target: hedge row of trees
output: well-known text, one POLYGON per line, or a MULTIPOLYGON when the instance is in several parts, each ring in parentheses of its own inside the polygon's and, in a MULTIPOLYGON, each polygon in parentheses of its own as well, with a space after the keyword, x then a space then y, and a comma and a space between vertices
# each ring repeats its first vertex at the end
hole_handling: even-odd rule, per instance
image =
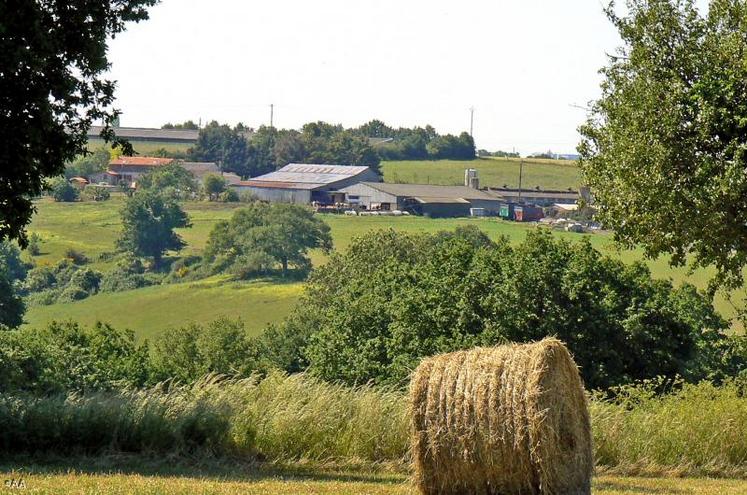
POLYGON ((290 163, 329 163, 367 166, 377 171, 381 160, 474 159, 476 154, 473 138, 466 133, 458 135, 439 135, 433 127, 392 129, 379 121, 372 121, 357 128, 348 129, 323 122, 306 123, 300 131, 271 128, 264 126, 252 132, 241 124, 232 128, 214 121, 200 131, 197 144, 187 153, 190 160, 213 161, 220 163, 224 170, 233 172, 243 177, 255 176, 272 171, 290 163), (369 137, 388 138, 392 141, 373 146, 369 137))

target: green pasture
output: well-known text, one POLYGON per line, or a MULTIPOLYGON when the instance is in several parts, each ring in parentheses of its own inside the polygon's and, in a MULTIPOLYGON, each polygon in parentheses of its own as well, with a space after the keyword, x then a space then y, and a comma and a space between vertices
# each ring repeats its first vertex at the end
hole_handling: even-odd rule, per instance
MULTIPOLYGON (((477 168, 481 186, 517 188, 519 183, 520 160, 511 158, 483 158, 470 161, 447 160, 429 161, 392 161, 382 162, 382 169, 385 182, 400 183, 412 183, 450 185, 464 184, 464 169, 469 168, 477 168)), ((569 188, 577 190, 581 183, 580 172, 574 161, 525 159, 522 174, 522 188, 533 189, 538 186, 544 190, 565 190, 569 188)))
MULTIPOLYGON (((280 321, 289 312, 302 290, 302 284, 284 284, 269 281, 246 283, 229 281, 223 277, 199 282, 156 286, 126 292, 97 295, 79 302, 31 307, 26 315, 27 325, 40 326, 51 320, 75 319, 86 323, 101 320, 132 329, 142 336, 151 336, 170 326, 179 326, 193 321, 207 322, 221 315, 242 317, 250 331, 258 331, 268 323, 280 321)), ((113 252, 120 227, 119 210, 124 198, 116 196, 108 202, 55 203, 48 199, 38 201, 36 214, 30 229, 42 237, 41 254, 33 259, 36 264, 55 264, 69 247, 83 252, 91 259, 92 267, 105 272, 112 263, 98 257, 103 253, 113 252)), ((433 232, 452 229, 459 225, 476 225, 494 239, 504 235, 518 242, 535 226, 504 221, 493 218, 432 219, 421 217, 396 217, 382 216, 352 217, 337 215, 322 215, 323 219, 330 225, 335 247, 345 250, 353 238, 371 230, 391 228, 409 232, 433 232)), ((184 205, 192 221, 192 228, 178 230, 188 244, 182 254, 199 254, 205 245, 212 226, 220 219, 227 219, 241 204, 191 202, 184 205)), ((685 268, 671 268, 665 258, 646 261, 655 277, 671 279, 675 283, 687 281, 703 289, 712 273, 709 269, 691 273, 685 268)), ((573 241, 586 237, 600 251, 628 262, 644 259, 641 250, 618 250, 609 233, 579 234, 556 232, 557 236, 573 241)), ((715 305, 724 316, 732 317, 737 309, 745 306, 745 290, 732 294, 732 302, 722 295, 716 296, 715 305)), ((326 257, 322 252, 313 252, 312 259, 315 264, 323 263, 326 257)))
MULTIPOLYGON (((140 155, 150 155, 162 149, 172 153, 186 153, 189 148, 193 146, 192 144, 184 143, 177 143, 166 141, 148 141, 130 140, 131 143, 135 152, 140 155)), ((92 151, 105 146, 108 150, 109 145, 99 138, 90 138, 87 145, 88 149, 92 151)))

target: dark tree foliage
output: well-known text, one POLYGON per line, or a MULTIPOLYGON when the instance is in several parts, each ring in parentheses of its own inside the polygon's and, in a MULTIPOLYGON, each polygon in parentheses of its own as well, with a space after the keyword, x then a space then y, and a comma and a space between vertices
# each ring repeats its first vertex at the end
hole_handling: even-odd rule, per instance
MULTIPOLYGON (((154 5, 157 0, 51 0, 47 1, 7 0, 0 3, 0 239, 16 238, 23 247, 27 242, 25 228, 34 212, 31 197, 41 194, 45 178, 63 174, 65 163, 86 152, 87 132, 94 118, 102 120, 108 125, 102 136, 109 141, 115 138, 109 126, 118 114, 110 108, 114 98, 114 83, 101 78, 109 66, 106 52, 107 40, 123 30, 127 21, 139 21, 147 18, 146 7, 154 5)), ((132 148, 125 146, 127 153, 132 148)))
POLYGON ((332 246, 330 227, 309 209, 298 205, 276 203, 272 204, 256 202, 247 207, 236 211, 230 220, 218 222, 211 231, 205 251, 205 257, 210 263, 218 260, 220 264, 228 266, 245 263, 252 259, 256 264, 259 254, 272 263, 277 263, 285 276, 291 266, 305 274, 310 268, 308 250, 318 248, 328 252, 332 246))
POLYGON ((138 188, 162 192, 167 191, 180 198, 185 198, 198 189, 198 185, 196 181, 193 173, 187 170, 177 161, 165 166, 156 168, 138 178, 138 188))
POLYGON ((147 344, 137 345, 132 331, 119 331, 105 324, 98 323, 91 328, 85 328, 73 322, 61 323, 54 322, 45 328, 23 329, 0 334, 0 391, 5 392, 21 390, 41 394, 75 391, 79 392, 141 386, 147 382, 150 374, 149 354, 147 344))
POLYGON ((606 12, 622 38, 623 46, 603 70, 602 97, 592 104, 590 119, 579 129, 584 138, 579 147, 581 168, 586 182, 592 187, 601 220, 614 229, 616 237, 627 245, 642 245, 650 256, 671 253, 673 263, 680 265, 690 259, 700 266, 714 265, 718 273, 710 287, 743 285, 743 269, 747 264, 747 63, 747 3, 743 0, 712 0, 705 16, 701 15, 691 0, 627 0, 628 16, 618 18, 612 5, 606 12))
POLYGON ((161 128, 164 129, 179 129, 194 130, 198 130, 199 126, 192 120, 188 120, 182 123, 173 124, 169 123, 164 124, 161 128))
POLYGON ((335 253, 328 262, 312 273, 304 298, 280 333, 304 342, 294 344, 314 374, 332 381, 402 384, 423 356, 479 345, 532 341, 552 334, 566 342, 572 351, 589 388, 603 388, 645 378, 682 375, 694 380, 713 375, 725 325, 708 300, 688 285, 675 289, 669 281, 654 280, 643 264, 629 265, 603 256, 586 241, 571 243, 555 240, 549 232, 534 231, 519 245, 511 245, 506 238, 492 242, 470 228, 448 234, 416 236, 388 231, 374 232, 354 241, 345 254, 335 253))
POLYGON ((110 160, 110 154, 105 148, 101 148, 88 155, 78 157, 75 161, 66 165, 64 174, 67 179, 74 177, 79 176, 87 178, 92 175, 106 170, 110 160))
POLYGON ((18 289, 19 283, 25 280, 28 267, 21 261, 19 249, 14 245, 6 241, 0 241, 0 329, 7 328, 14 328, 20 326, 23 322, 23 316, 25 312, 25 304, 18 289))
POLYGON ((179 235, 174 232, 175 228, 191 227, 188 216, 173 197, 168 197, 151 190, 141 190, 126 200, 121 213, 123 227, 118 243, 119 248, 136 256, 152 257, 155 267, 160 266, 163 255, 168 250, 179 251, 186 245, 179 235))
POLYGON ((260 164, 256 157, 256 152, 252 148, 245 128, 240 124, 233 128, 227 125, 213 121, 199 131, 197 144, 188 151, 189 160, 202 161, 212 161, 218 163, 222 170, 235 173, 245 178, 259 175, 272 168, 266 163, 260 164))

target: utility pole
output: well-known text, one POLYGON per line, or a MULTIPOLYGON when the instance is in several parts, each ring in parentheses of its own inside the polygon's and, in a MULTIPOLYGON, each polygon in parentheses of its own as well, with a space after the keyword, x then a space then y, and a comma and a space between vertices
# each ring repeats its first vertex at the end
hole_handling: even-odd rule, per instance
POLYGON ((521 159, 520 162, 519 187, 518 185, 518 196, 519 202, 521 199, 522 184, 523 168, 523 159, 521 159))
POLYGON ((274 104, 270 104, 270 126, 271 130, 273 128, 274 112, 274 104))
POLYGON ((474 116, 474 112, 475 108, 474 107, 470 107, 470 137, 473 137, 473 128, 474 116))

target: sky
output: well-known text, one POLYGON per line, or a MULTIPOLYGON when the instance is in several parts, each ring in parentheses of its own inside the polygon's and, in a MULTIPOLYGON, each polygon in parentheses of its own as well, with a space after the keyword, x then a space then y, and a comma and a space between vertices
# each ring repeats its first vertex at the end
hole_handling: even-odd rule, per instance
POLYGON ((284 0, 260 1, 230 0, 164 0, 150 10, 150 20, 130 26, 110 43, 111 77, 117 81, 117 107, 122 110, 121 126, 158 127, 167 122, 198 121, 242 122, 252 127, 269 124, 270 104, 274 104, 274 125, 279 128, 298 128, 306 122, 321 120, 350 127, 378 118, 395 127, 432 125, 441 133, 458 133, 470 130, 470 108, 474 108, 474 137, 478 148, 529 153, 551 150, 558 153, 574 153, 579 137, 576 130, 587 114, 581 107, 599 96, 600 70, 607 62, 605 53, 613 53, 620 44, 616 31, 603 14, 604 0, 284 0))

